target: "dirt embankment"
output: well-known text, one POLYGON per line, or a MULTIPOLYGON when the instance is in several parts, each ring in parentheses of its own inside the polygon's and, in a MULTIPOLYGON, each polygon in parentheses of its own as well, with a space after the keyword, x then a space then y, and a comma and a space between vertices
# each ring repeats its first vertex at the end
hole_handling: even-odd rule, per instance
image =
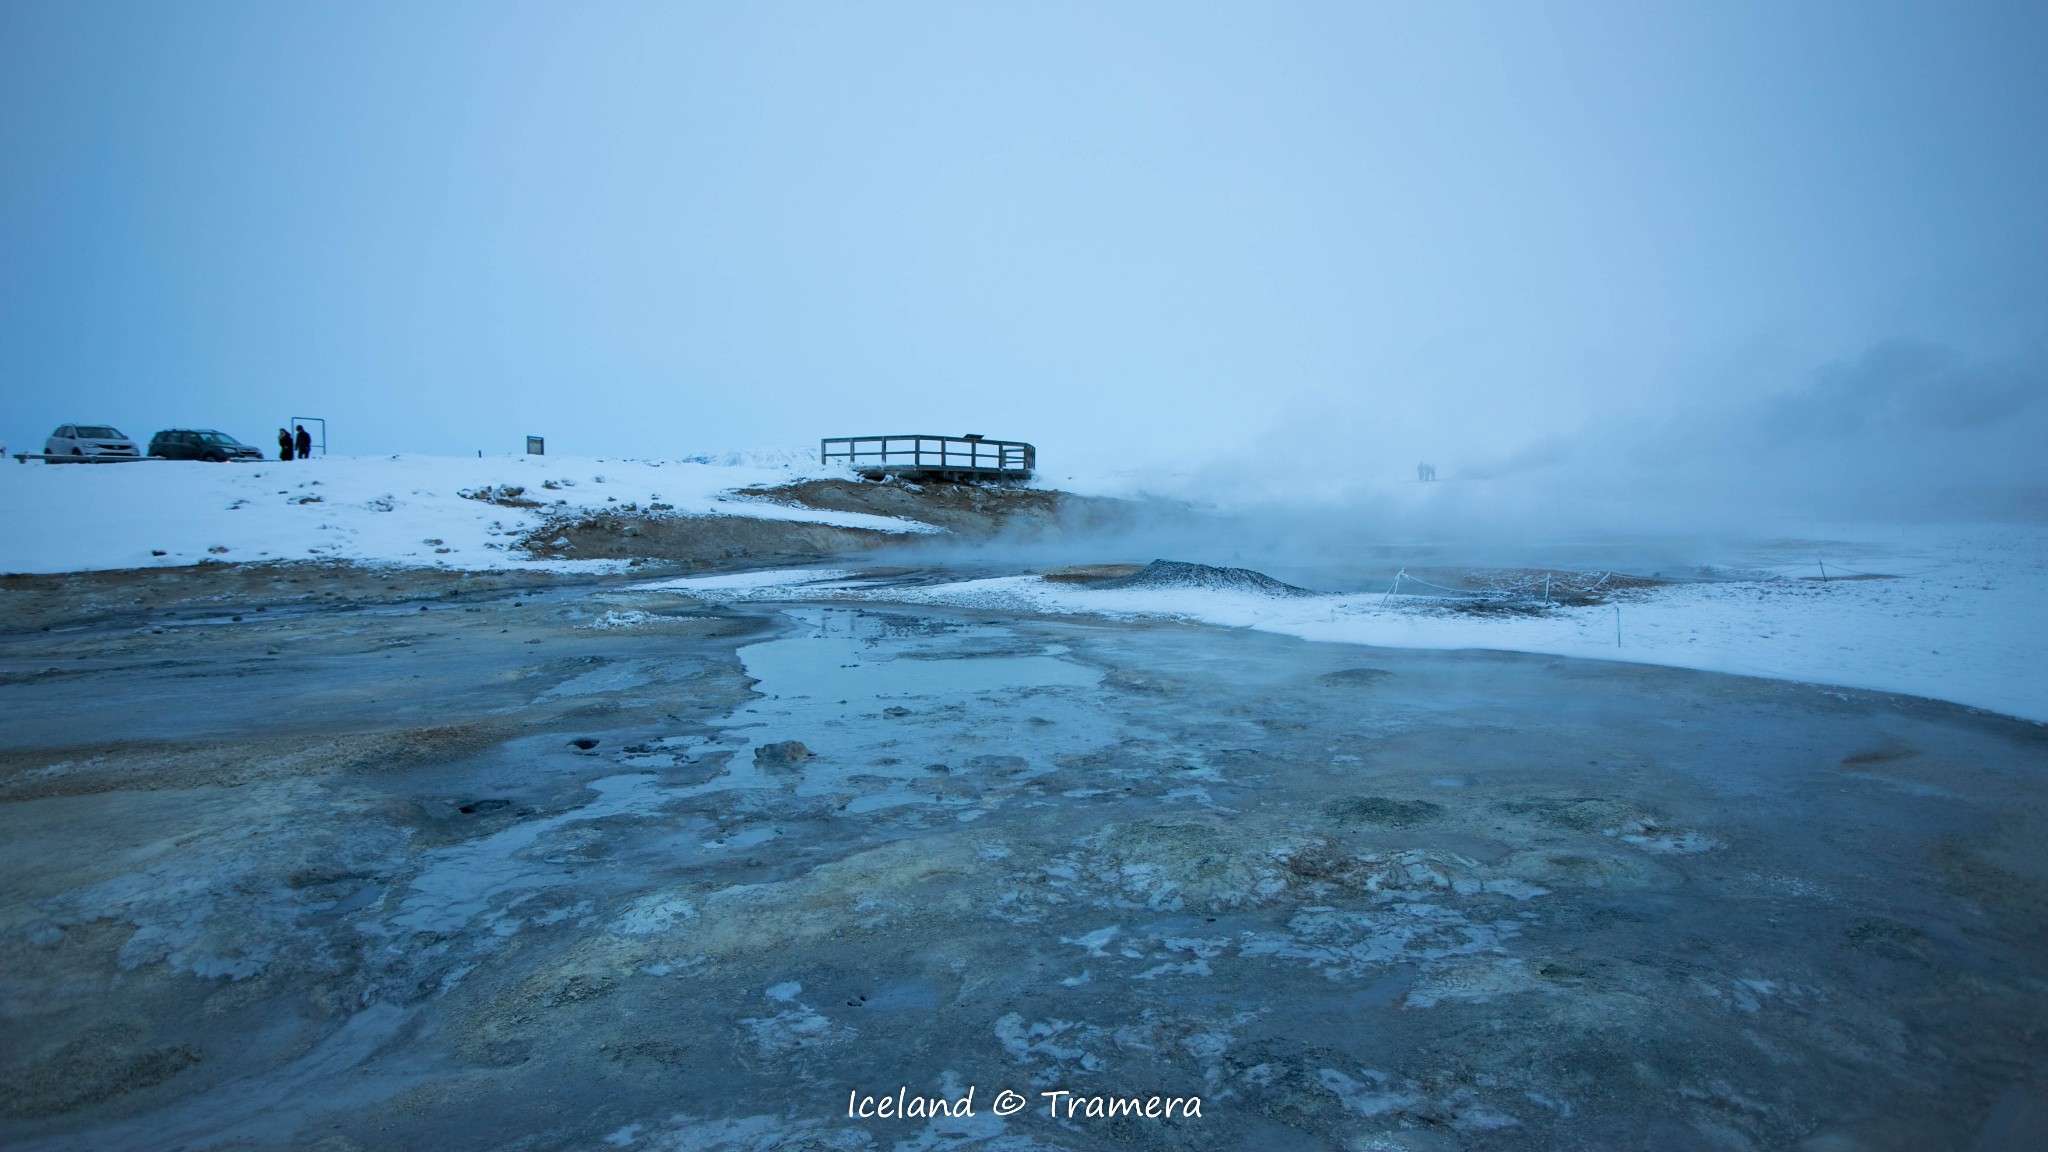
POLYGON ((871 550, 902 539, 902 534, 814 523, 757 519, 735 516, 682 516, 634 511, 607 513, 580 519, 554 521, 526 537, 520 546, 537 559, 646 559, 666 561, 691 571, 737 567, 758 567, 810 563, 835 554, 871 550))
MULTIPOLYGON (((629 505, 590 517, 554 520, 527 536, 520 545, 534 557, 552 559, 641 559, 666 561, 692 570, 811 563, 839 553, 868 551, 891 544, 928 540, 929 536, 792 521, 729 516, 678 515, 629 505)), ((946 482, 814 480, 776 487, 739 490, 738 495, 755 500, 824 511, 859 513, 917 521, 967 539, 1034 539, 1078 529, 1097 530, 1116 521, 1126 506, 1121 502, 1038 489, 946 482)))
POLYGON ((985 539, 1000 535, 1029 538, 1076 527, 1090 527, 1113 520, 1125 506, 1124 502, 1040 489, 966 483, 885 481, 813 480, 778 487, 740 490, 740 495, 815 509, 899 517, 927 523, 970 538, 985 539))

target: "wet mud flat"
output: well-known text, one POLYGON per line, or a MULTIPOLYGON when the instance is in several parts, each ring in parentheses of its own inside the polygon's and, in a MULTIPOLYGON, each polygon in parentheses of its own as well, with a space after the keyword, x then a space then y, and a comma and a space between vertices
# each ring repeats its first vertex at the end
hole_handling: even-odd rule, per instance
POLYGON ((449 600, 379 599, 369 586, 260 613, 140 607, 0 637, 0 1143, 12 1148, 647 1148, 2013 1149, 2039 1147, 2048 1038, 2048 735, 2041 727, 1922 701, 1671 670, 1510 655, 1377 651, 1223 630, 866 606, 719 604, 613 587, 477 587, 449 600), (1047 1115, 1047 1092, 1079 1098, 1200 1098, 1200 1116, 1047 1115), (849 1096, 895 1096, 975 1097, 972 1116, 848 1117, 849 1096), (1029 1106, 996 1116, 1006 1089, 1029 1106))

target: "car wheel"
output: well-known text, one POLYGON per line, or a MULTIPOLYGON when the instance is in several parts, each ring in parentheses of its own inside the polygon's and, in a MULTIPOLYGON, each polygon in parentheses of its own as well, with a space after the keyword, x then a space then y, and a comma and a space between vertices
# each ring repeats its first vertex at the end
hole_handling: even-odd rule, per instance
POLYGON ((206 458, 212 462, 221 463, 227 462, 227 457, 224 453, 214 452, 206 458))

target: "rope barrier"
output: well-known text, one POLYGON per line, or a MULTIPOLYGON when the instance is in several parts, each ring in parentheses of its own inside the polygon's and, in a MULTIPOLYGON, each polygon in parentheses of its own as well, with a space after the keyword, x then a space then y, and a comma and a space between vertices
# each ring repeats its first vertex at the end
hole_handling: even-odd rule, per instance
MULTIPOLYGON (((1840 574, 1868 578, 1904 578, 1922 576, 1941 571, 1940 567, 1927 568, 1915 571, 1887 573, 1872 573, 1849 569, 1838 565, 1828 565, 1827 570, 1830 579, 1840 574)), ((1761 567, 1753 570, 1780 577, 1788 576, 1803 572, 1805 568, 1804 564, 1785 565, 1761 567)))
POLYGON ((1397 573, 1387 593, 1383 597, 1379 607, 1386 607, 1388 600, 1396 593, 1403 578, 1406 574, 1404 567, 1397 573))
MULTIPOLYGON (((1505 587, 1479 588, 1446 586, 1406 573, 1405 567, 1397 575, 1386 596, 1394 595, 1402 581, 1412 582, 1443 591, 1469 597, 1511 598, 1541 586, 1547 595, 1553 590, 1571 593, 1572 589, 1555 585, 1548 574, 1542 580, 1528 579, 1518 581, 1505 587)), ((1581 590, 1576 594, 1591 594, 1605 585, 1614 573, 1605 571, 1595 583, 1581 590)))
POLYGON ((1613 575, 1612 571, 1603 572, 1596 582, 1579 591, 1555 584, 1552 574, 1546 572, 1540 580, 1529 578, 1516 581, 1504 587, 1478 588, 1443 585, 1411 574, 1403 567, 1396 574, 1388 589, 1383 593, 1379 607, 1385 608, 1393 596, 1398 594, 1403 583, 1409 582, 1464 598, 1506 601, 1529 595, 1540 586, 1545 604, 1549 603, 1554 592, 1582 595, 1588 595, 1601 589, 1613 575))
POLYGON ((1496 593, 1506 595, 1511 593, 1498 590, 1460 588, 1442 585, 1410 575, 1406 575, 1403 569, 1403 576, 1397 576, 1397 581, 1403 579, 1427 586, 1445 591, 1469 595, 1487 595, 1496 593))

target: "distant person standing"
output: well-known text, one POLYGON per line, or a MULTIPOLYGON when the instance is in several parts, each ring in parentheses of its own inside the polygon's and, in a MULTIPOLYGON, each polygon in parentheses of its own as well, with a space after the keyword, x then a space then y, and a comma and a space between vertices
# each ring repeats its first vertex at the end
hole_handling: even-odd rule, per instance
POLYGON ((309 432, 301 424, 296 426, 294 441, 297 456, 301 459, 309 459, 312 451, 312 438, 309 432))
POLYGON ((279 459, 283 461, 291 461, 294 457, 294 442, 290 433, 285 428, 279 427, 277 437, 280 452, 279 459))

